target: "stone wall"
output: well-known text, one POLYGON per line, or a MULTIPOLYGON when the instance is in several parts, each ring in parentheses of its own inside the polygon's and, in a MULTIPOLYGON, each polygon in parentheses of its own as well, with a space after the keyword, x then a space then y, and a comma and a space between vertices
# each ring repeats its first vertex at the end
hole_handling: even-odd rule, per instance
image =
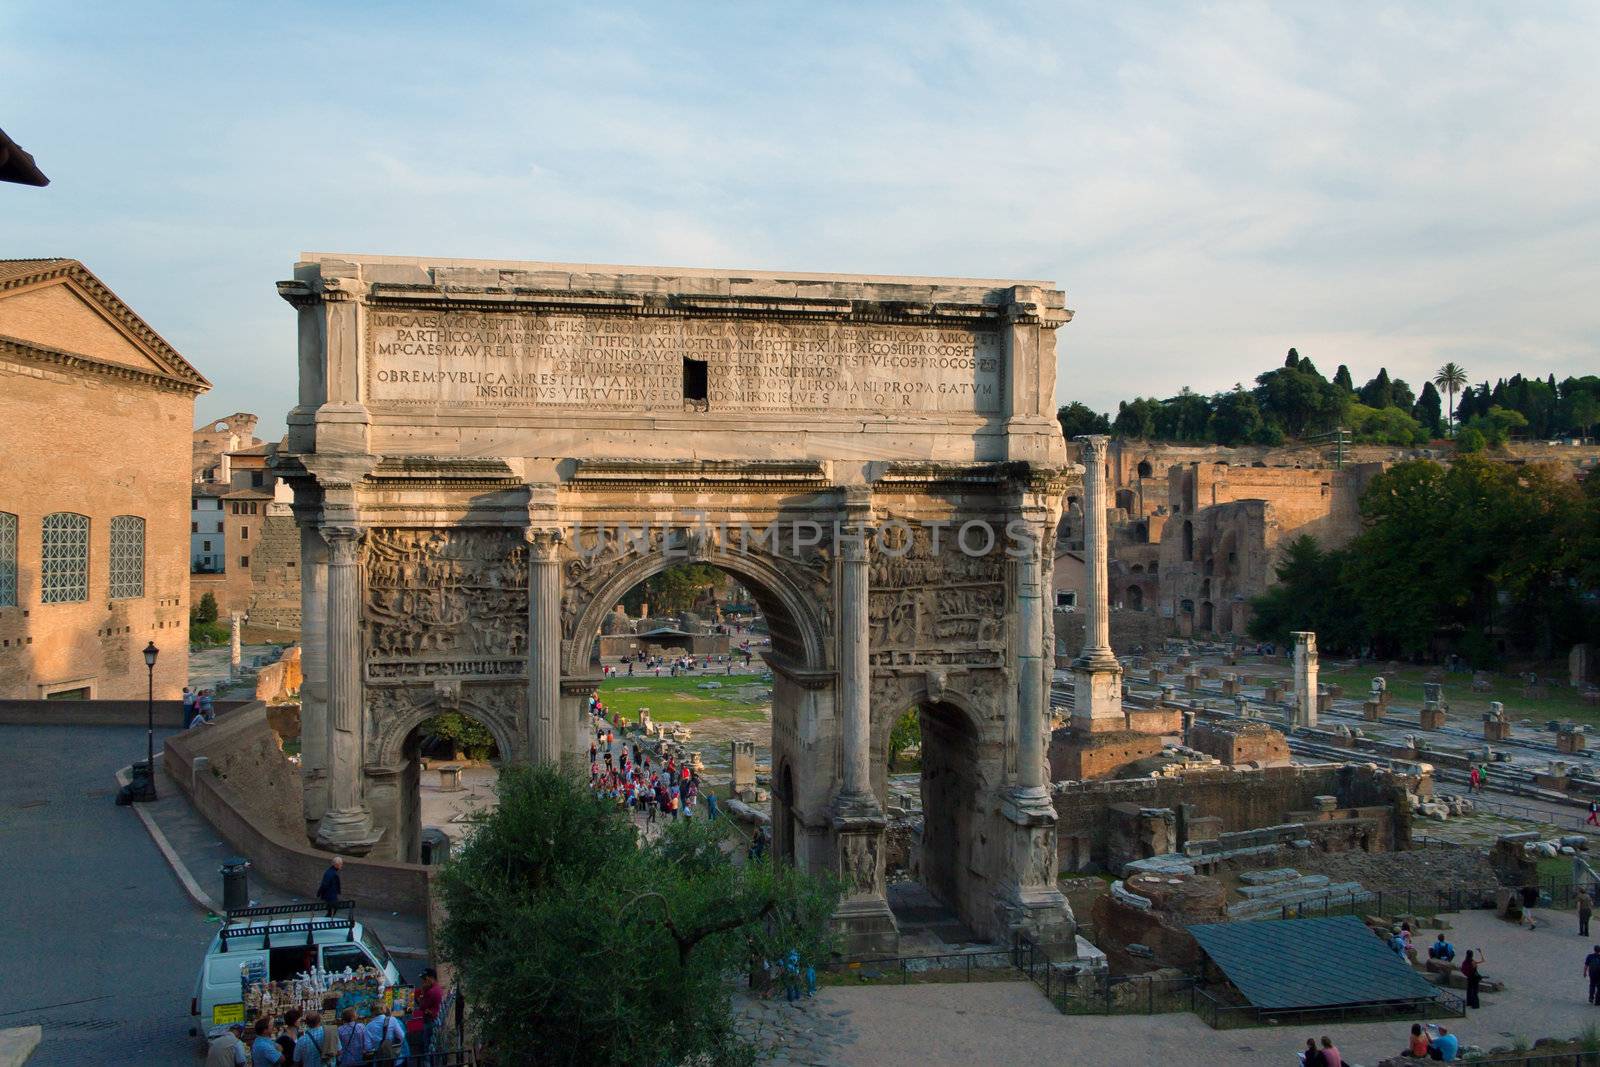
MULTIPOLYGON (((265 704, 253 703, 219 719, 214 727, 177 734, 164 743, 165 768, 205 819, 270 883, 295 894, 312 899, 333 854, 316 850, 278 828, 274 819, 257 809, 229 781, 210 772, 209 763, 224 759, 226 754, 250 748, 271 735, 265 704), (196 758, 206 757, 197 772, 196 758)), ((422 865, 346 857, 342 878, 344 895, 363 907, 426 915, 430 894, 431 868, 422 865)))
POLYGON ((1184 741, 1189 747, 1205 753, 1230 766, 1258 765, 1263 766, 1287 764, 1292 759, 1284 734, 1264 723, 1235 724, 1198 720, 1192 725, 1184 741))
POLYGON ((303 680, 301 665, 301 650, 298 645, 285 650, 279 660, 260 669, 257 673, 255 699, 265 702, 270 702, 285 699, 299 693, 303 680))
POLYGON ((1163 747, 1161 737, 1131 732, 1099 734, 1087 738, 1068 727, 1053 730, 1048 755, 1050 773, 1053 781, 1081 781, 1110 778, 1138 761, 1160 753, 1163 747))
MULTIPOLYGON (((15 515, 17 548, 15 604, 0 606, 0 699, 36 699, 54 692, 82 689, 93 699, 144 699, 148 683, 141 649, 152 640, 161 651, 153 677, 157 698, 177 698, 186 680, 189 550, 189 432, 194 397, 125 379, 12 357, 0 348, 0 511, 15 515), (62 512, 88 516, 87 595, 72 602, 43 603, 40 577, 44 518, 62 512), (110 530, 115 517, 132 515, 144 520, 143 592, 139 597, 110 598, 110 530)), ((67 348, 76 340, 69 334, 55 344, 67 348)), ((0 334, 12 332, 0 321, 0 334)))
MULTIPOLYGON (((0 700, 0 725, 76 725, 80 726, 125 725, 145 726, 150 717, 146 699, 133 700, 84 700, 80 701, 0 700)), ((158 726, 175 728, 183 726, 181 700, 158 700, 153 705, 153 723, 158 726)), ((245 705, 245 701, 217 701, 215 706, 219 715, 245 705)))
POLYGON ((1335 796, 1339 811, 1374 808, 1381 817, 1372 846, 1375 851, 1399 850, 1410 846, 1410 821, 1403 780, 1370 766, 1325 764, 1254 769, 1229 768, 1193 771, 1179 776, 1084 782, 1057 782, 1053 788, 1063 869, 1086 870, 1091 864, 1104 869, 1114 858, 1116 830, 1113 805, 1132 805, 1140 809, 1182 810, 1175 848, 1183 848, 1186 824, 1199 820, 1218 833, 1236 833, 1301 821, 1295 816, 1313 812, 1316 817, 1340 814, 1318 812, 1317 796, 1335 796))
POLYGON ((248 610, 252 626, 298 632, 301 624, 300 578, 301 555, 299 530, 288 508, 273 504, 259 521, 259 539, 252 551, 250 568, 251 588, 248 610))
MULTIPOLYGON (((1136 647, 1155 652, 1162 647, 1167 632, 1166 623, 1153 611, 1136 611, 1113 608, 1110 612, 1110 638, 1113 649, 1120 654, 1129 655, 1136 647)), ((1083 647, 1086 613, 1082 611, 1054 611, 1054 619, 1057 667, 1066 668, 1083 647)))

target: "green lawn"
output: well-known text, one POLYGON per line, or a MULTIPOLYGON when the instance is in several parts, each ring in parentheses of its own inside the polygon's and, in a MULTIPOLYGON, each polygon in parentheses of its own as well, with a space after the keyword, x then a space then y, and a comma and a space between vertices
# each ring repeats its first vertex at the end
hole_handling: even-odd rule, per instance
POLYGON ((653 720, 689 723, 710 717, 760 722, 766 718, 771 700, 771 686, 760 681, 758 675, 736 673, 731 676, 688 676, 656 678, 652 676, 614 677, 601 684, 597 696, 612 711, 636 721, 640 707, 648 708, 653 720), (747 699, 741 693, 757 686, 762 690, 759 698, 747 699), (717 682, 722 688, 700 689, 705 682, 717 682))
MULTIPOLYGON (((1600 724, 1600 707, 1585 705, 1576 690, 1564 685, 1551 685, 1546 699, 1529 699, 1522 695, 1524 685, 1520 678, 1498 673, 1489 675, 1491 692, 1472 692, 1472 674, 1447 674, 1443 682, 1443 694, 1453 716, 1476 718, 1489 710, 1490 701, 1501 701, 1513 720, 1528 718, 1541 722, 1548 719, 1570 719, 1576 722, 1600 724)), ((1422 686, 1431 668, 1420 666, 1408 666, 1386 673, 1370 663, 1354 668, 1323 668, 1319 674, 1319 682, 1343 685, 1346 698, 1364 699, 1373 677, 1383 675, 1394 702, 1410 707, 1419 707, 1423 697, 1422 686)), ((1565 679, 1564 664, 1559 672, 1552 669, 1540 671, 1541 677, 1565 679)))

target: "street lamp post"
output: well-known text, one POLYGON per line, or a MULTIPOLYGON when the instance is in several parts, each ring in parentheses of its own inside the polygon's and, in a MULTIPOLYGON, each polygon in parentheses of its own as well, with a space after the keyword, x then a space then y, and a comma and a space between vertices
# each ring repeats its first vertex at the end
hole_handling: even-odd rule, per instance
POLYGON ((153 752, 153 673, 158 654, 158 650, 152 639, 142 652, 147 668, 148 679, 147 700, 147 758, 145 762, 145 776, 142 790, 138 790, 137 799, 151 801, 157 799, 154 777, 153 752))

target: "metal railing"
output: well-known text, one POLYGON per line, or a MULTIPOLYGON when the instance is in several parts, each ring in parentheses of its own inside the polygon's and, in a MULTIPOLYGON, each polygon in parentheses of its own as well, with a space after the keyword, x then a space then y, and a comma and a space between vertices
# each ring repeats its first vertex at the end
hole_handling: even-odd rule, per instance
POLYGON ((1600 1051, 1541 1052, 1536 1052, 1505 1054, 1473 1059, 1469 1062, 1475 1067, 1600 1067, 1600 1051))
POLYGON ((1055 959, 1048 950, 1024 936, 1018 936, 1012 954, 1015 967, 1036 984, 1055 1007, 1064 1014, 1081 1015, 1156 1014, 1193 1011, 1192 993, 1199 983, 1191 977, 1168 978, 1149 976, 1113 977, 1103 972, 1085 972, 1078 963, 1055 959))
POLYGON ((1360 916, 1429 916, 1475 908, 1479 901, 1459 888, 1444 890, 1410 889, 1402 890, 1375 890, 1343 894, 1327 893, 1323 897, 1281 905, 1280 919, 1292 919, 1351 915, 1360 916))
POLYGON ((841 975, 853 974, 865 981, 877 980, 867 977, 868 972, 876 971, 879 978, 889 974, 897 975, 899 984, 926 982, 963 982, 1009 980, 1013 978, 1013 952, 1006 950, 994 950, 985 952, 950 953, 909 956, 883 957, 859 961, 850 965, 830 969, 830 974, 841 975))
POLYGON ((1443 1017, 1462 1018, 1466 1015, 1465 1001, 1442 988, 1437 998, 1415 1001, 1343 1005, 1323 1008, 1286 1009, 1272 1010, 1248 1004, 1227 1003, 1206 989, 1197 987, 1194 991, 1195 1013, 1214 1030, 1267 1025, 1309 1026, 1320 1023, 1424 1020, 1443 1017))

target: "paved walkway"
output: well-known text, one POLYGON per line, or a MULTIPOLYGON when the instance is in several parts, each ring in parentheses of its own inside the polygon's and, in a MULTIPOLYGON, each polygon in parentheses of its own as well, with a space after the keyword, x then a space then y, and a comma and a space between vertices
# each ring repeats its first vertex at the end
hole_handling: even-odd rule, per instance
POLYGON ((189 1003, 201 958, 215 927, 189 902, 132 809, 115 807, 115 770, 144 753, 144 727, 5 726, 0 733, 8 757, 6 773, 0 776, 0 893, 5 921, 0 923, 0 1029, 40 1023, 44 1037, 29 1067, 62 1067, 111 1062, 137 1067, 188 1063, 198 1044, 187 1036, 189 1003))
MULTIPOLYGON (((152 818, 194 880, 210 898, 211 906, 221 908, 222 894, 221 862, 238 854, 192 806, 164 769, 158 779, 159 800, 141 807, 152 818)), ((421 918, 394 912, 372 912, 363 910, 357 902, 357 917, 372 926, 392 952, 419 955, 425 951, 427 940, 425 924, 421 918)), ((310 899, 271 884, 254 872, 250 872, 251 903, 265 905, 292 903, 310 899)))
MULTIPOLYGON (((826 1062, 863 1067, 967 1067, 975 1063, 1000 1065, 1205 1063, 1208 1067, 1247 1067, 1290 1062, 1307 1037, 1329 1034, 1353 1064, 1372 1064, 1401 1050, 1409 1026, 1400 1022, 1214 1031, 1190 1013, 1149 1016, 1062 1016, 1030 982, 826 988, 811 1016, 829 1021, 809 1043, 795 1042, 785 1053, 797 1063, 819 1044, 837 1058, 826 1062)), ((1459 949, 1482 949, 1486 957, 1485 975, 1507 982, 1506 992, 1483 996, 1484 1007, 1462 1019, 1440 1019, 1465 1042, 1485 1048, 1511 1045, 1515 1037, 1573 1036, 1600 1020, 1600 1009, 1588 1005, 1581 964, 1591 942, 1578 937, 1570 914, 1548 913, 1552 922, 1530 932, 1478 911, 1450 917, 1455 927, 1449 935, 1459 949)))

